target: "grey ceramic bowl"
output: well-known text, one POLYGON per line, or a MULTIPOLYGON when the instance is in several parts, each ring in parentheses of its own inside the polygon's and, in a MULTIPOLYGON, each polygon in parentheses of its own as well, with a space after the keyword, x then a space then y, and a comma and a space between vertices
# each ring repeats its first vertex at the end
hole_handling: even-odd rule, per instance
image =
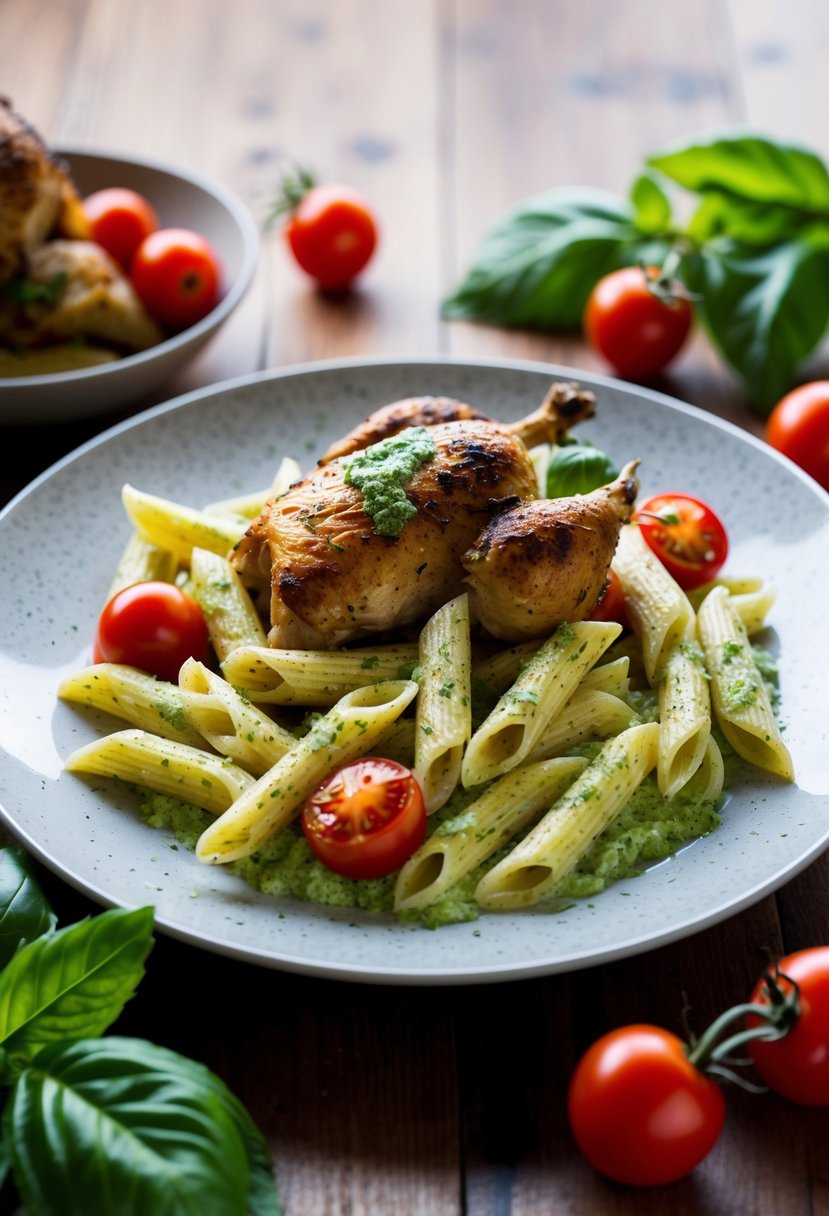
POLYGON ((163 227, 185 227, 201 233, 215 248, 223 265, 224 289, 220 302, 203 320, 153 347, 101 366, 64 373, 0 379, 0 424, 32 423, 90 416, 142 399, 184 367, 227 320, 248 289, 256 267, 259 244, 255 222, 246 207, 226 188, 195 172, 168 165, 70 149, 57 150, 67 162, 81 197, 103 187, 122 186, 138 191, 153 203, 163 227))

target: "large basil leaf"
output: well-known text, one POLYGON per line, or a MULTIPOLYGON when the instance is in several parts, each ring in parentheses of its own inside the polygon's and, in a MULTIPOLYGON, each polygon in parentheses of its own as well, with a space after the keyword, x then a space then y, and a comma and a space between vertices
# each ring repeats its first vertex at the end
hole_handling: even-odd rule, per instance
POLYGON ((600 191, 561 189, 529 198, 508 213, 484 236, 466 278, 442 306, 445 317, 471 319, 511 326, 562 328, 578 326, 590 291, 600 277, 629 260, 627 247, 638 238, 628 203, 600 191))
POLYGON ((764 137, 734 133, 713 138, 707 141, 681 145, 649 157, 647 163, 686 188, 695 191, 721 190, 754 202, 782 204, 812 213, 829 214, 829 174, 822 160, 812 152, 796 146, 779 143, 764 137))
POLYGON ((684 273, 687 284, 700 298, 710 336, 742 379, 750 402, 760 413, 767 414, 789 386, 797 364, 813 350, 823 334, 829 320, 829 251, 806 241, 788 241, 762 251, 725 241, 716 243, 686 261, 684 273))
POLYGON ((34 875, 31 862, 25 851, 16 846, 6 845, 0 849, 0 968, 5 967, 20 945, 34 940, 55 927, 56 919, 34 875))
POLYGON ((802 233, 820 223, 812 216, 781 204, 755 203, 717 191, 711 191, 704 194, 697 209, 691 217, 686 230, 688 238, 700 245, 725 236, 737 243, 764 247, 798 237, 802 233))
POLYGON ((634 211, 633 222, 638 231, 649 236, 665 232, 671 222, 671 202, 660 184, 652 174, 646 172, 640 175, 634 180, 630 193, 630 199, 634 211))
POLYGON ((0 975, 0 1041, 7 1056, 4 1067, 7 1078, 22 1063, 29 1062, 43 1046, 60 1040, 102 1034, 118 1016, 143 975, 143 964, 152 945, 153 908, 132 911, 112 910, 38 939, 18 951, 0 975))
POLYGON ((612 462, 602 451, 586 442, 552 447, 546 474, 546 494, 548 498, 566 497, 578 494, 586 494, 613 480, 619 472, 612 462))
POLYGON ((125 1216, 246 1216, 280 1212, 271 1176, 269 1206, 264 1206, 265 1180, 260 1177, 255 1190, 258 1206, 252 1206, 251 1163, 239 1124, 236 1101, 220 1080, 199 1064, 142 1040, 109 1037, 51 1046, 43 1050, 14 1086, 4 1116, 4 1130, 11 1154, 14 1177, 29 1211, 38 1216, 86 1216, 103 1210, 125 1216))

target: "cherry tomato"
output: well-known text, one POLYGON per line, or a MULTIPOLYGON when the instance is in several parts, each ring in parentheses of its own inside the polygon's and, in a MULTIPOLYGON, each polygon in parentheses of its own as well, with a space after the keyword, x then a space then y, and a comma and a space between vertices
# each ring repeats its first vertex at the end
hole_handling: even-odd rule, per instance
MULTIPOLYGON (((622 376, 634 379, 651 377, 669 363, 685 342, 692 322, 692 309, 688 300, 674 295, 666 302, 649 287, 642 267, 627 267, 607 275, 598 282, 589 297, 584 316, 584 326, 588 341, 622 376)), ((655 281, 659 275, 658 268, 648 267, 647 276, 655 281)))
MULTIPOLYGON (((794 1102, 810 1106, 829 1105, 829 945, 801 950, 781 959, 778 964, 780 989, 791 991, 793 979, 799 988, 799 1014, 794 1025, 783 1038, 768 1042, 757 1040, 747 1044, 753 1064, 763 1081, 780 1095, 794 1102)), ((767 981, 763 978, 757 984, 752 994, 752 1003, 771 1004, 767 981)), ((748 1017, 748 1025, 761 1025, 760 1019, 748 1017)))
POLYGON ((301 819, 303 831, 315 856, 332 871, 349 878, 375 878, 384 876, 399 868, 422 842, 425 834, 426 818, 421 788, 409 769, 396 762, 381 758, 367 757, 350 762, 331 774, 305 804, 301 819))
POLYGON ((140 244, 159 227, 158 215, 148 200, 136 192, 125 188, 107 188, 95 192, 84 199, 82 206, 90 231, 90 237, 125 268, 129 269, 132 258, 140 244))
POLYGON ((656 1186, 670 1183, 690 1173, 715 1145, 724 1123, 725 1104, 718 1086, 689 1062, 683 1042, 671 1033, 654 1026, 639 1024, 620 1028, 599 1039, 579 1061, 570 1084, 568 1099, 569 1122, 580 1150, 596 1169, 618 1182, 642 1186, 656 1186))
POLYGON ((675 580, 684 590, 690 590, 714 579, 724 564, 728 554, 728 538, 724 525, 709 505, 690 495, 670 492, 653 496, 637 507, 633 517, 648 545, 675 580))
POLYGON ((627 614, 625 598, 621 582, 614 570, 608 569, 605 586, 597 603, 589 615, 589 619, 593 621, 610 622, 617 622, 626 629, 630 629, 630 623, 627 614))
POLYGON ((291 212, 285 230, 285 236, 296 260, 302 269, 319 283, 320 288, 329 291, 343 291, 364 268, 374 252, 378 238, 377 224, 369 204, 356 192, 343 185, 311 186, 291 212))
POLYGON ((790 458, 829 491, 829 381, 816 381, 796 388, 782 399, 773 410, 767 422, 766 439, 770 445, 790 458))
POLYGON ((105 606, 99 619, 93 652, 95 660, 134 666, 168 681, 177 681, 180 668, 187 658, 203 659, 207 650, 208 632, 201 609, 197 603, 173 584, 155 581, 136 583, 116 593, 105 606))
POLYGON ((214 308, 219 299, 221 271, 218 255, 205 238, 189 229, 160 229, 149 235, 135 251, 130 272, 133 287, 152 316, 162 324, 178 329, 185 328, 198 322, 214 308))

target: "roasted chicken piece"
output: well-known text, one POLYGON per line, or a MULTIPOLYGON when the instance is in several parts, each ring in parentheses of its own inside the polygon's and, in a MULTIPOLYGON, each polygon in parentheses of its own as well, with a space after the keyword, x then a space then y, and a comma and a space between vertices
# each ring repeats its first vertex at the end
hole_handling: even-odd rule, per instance
POLYGON ((11 298, 0 301, 0 337, 9 346, 38 346, 81 335, 129 350, 142 350, 162 341, 165 335, 147 313, 132 287, 113 260, 95 243, 78 240, 50 240, 28 253, 27 294, 23 300, 11 298))
MULTIPOLYGON (((513 426, 467 415, 428 427, 436 449, 434 457, 419 467, 404 490, 416 512, 396 537, 378 535, 359 490, 345 482, 347 462, 326 453, 325 463, 268 506, 240 543, 232 559, 245 581, 270 596, 271 646, 332 648, 354 638, 418 622, 463 590, 461 558, 502 505, 536 497, 536 474, 524 441, 554 440, 572 421, 593 413, 593 396, 571 386, 556 385, 536 412, 513 426)), ((404 428, 406 411, 400 402, 377 413, 335 449, 353 451, 374 441, 378 415, 394 418, 396 432, 404 428)), ((409 417, 423 425, 423 399, 412 399, 409 417)), ((468 406, 450 402, 450 408, 476 413, 468 406)))
POLYGON ((614 482, 583 496, 522 502, 496 514, 461 559, 466 572, 472 611, 493 636, 512 642, 548 635, 562 622, 586 619, 598 600, 618 542, 621 525, 629 520, 639 487, 635 475, 639 461, 629 463, 614 482))
POLYGON ((0 96, 0 285, 26 270, 28 255, 48 237, 65 215, 75 216, 79 205, 75 189, 62 162, 51 154, 37 133, 13 110, 9 99, 0 96))

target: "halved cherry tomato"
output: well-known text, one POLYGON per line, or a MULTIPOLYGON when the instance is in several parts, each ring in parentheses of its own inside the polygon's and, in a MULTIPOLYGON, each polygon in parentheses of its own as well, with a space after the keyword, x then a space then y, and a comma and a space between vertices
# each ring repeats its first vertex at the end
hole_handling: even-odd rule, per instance
POLYGON ((177 681, 180 668, 187 658, 203 659, 207 650, 208 632, 200 606, 172 583, 149 581, 135 584, 116 593, 105 606, 99 619, 93 651, 94 660, 134 666, 168 681, 177 681))
POLYGON ((630 623, 628 618, 624 593, 620 579, 613 569, 608 569, 605 586, 597 603, 589 615, 590 621, 617 622, 626 629, 630 630, 630 623))
POLYGON ((332 871, 349 878, 375 878, 384 876, 399 868, 422 842, 425 834, 426 820, 422 791, 411 771, 399 763, 382 758, 368 757, 350 762, 331 774, 305 804, 301 819, 303 831, 315 856, 332 871))
POLYGON ((687 591, 714 579, 724 564, 728 554, 728 538, 724 525, 710 506, 701 500, 690 495, 670 492, 653 496, 638 506, 633 516, 647 544, 679 585, 687 591))
MULTIPOLYGON (((794 1024, 782 1038, 767 1042, 758 1039, 749 1043, 748 1048, 755 1068, 765 1083, 782 1096, 794 1102, 810 1106, 829 1105, 829 945, 804 949, 782 958, 777 965, 779 987, 785 992, 792 990, 792 980, 799 989, 799 1012, 794 1024)), ((767 980, 763 977, 756 985, 751 997, 752 1003, 770 1005, 772 998, 767 980)), ((749 1017, 746 1024, 753 1026, 761 1024, 759 1018, 749 1017)))
POLYGON ((346 186, 332 184, 328 185, 312 185, 293 208, 285 228, 285 235, 296 261, 304 271, 317 281, 321 288, 331 292, 344 290, 364 268, 372 256, 378 240, 377 222, 370 206, 357 192, 346 186))
POLYGON ((125 268, 129 269, 134 254, 143 240, 160 226, 157 213, 147 199, 133 190, 117 187, 96 191, 84 199, 82 205, 83 212, 89 225, 91 239, 98 244, 125 268))
POLYGON ((788 394, 777 404, 769 417, 766 430, 766 439, 770 445, 790 458, 829 491, 829 381, 818 381, 800 386, 788 394))
POLYGON ((190 230, 169 228, 159 230, 149 235, 136 250, 131 264, 130 275, 134 289, 151 315, 162 324, 179 329, 195 324, 214 308, 219 299, 221 271, 218 255, 206 238, 190 230))
POLYGON ((644 268, 633 266, 610 273, 598 282, 589 297, 584 316, 584 327, 588 341, 622 376, 634 379, 647 378, 660 371, 680 350, 689 332, 693 315, 689 301, 668 288, 661 293, 655 287, 661 273, 657 267, 644 268))
POLYGON ((684 1043, 671 1033, 654 1026, 641 1024, 622 1027, 600 1038, 581 1058, 572 1077, 568 1098, 569 1121, 579 1148, 596 1169, 618 1182, 641 1186, 656 1186, 670 1183, 690 1173, 715 1145, 724 1123, 725 1104, 718 1086, 689 1061, 684 1043))

